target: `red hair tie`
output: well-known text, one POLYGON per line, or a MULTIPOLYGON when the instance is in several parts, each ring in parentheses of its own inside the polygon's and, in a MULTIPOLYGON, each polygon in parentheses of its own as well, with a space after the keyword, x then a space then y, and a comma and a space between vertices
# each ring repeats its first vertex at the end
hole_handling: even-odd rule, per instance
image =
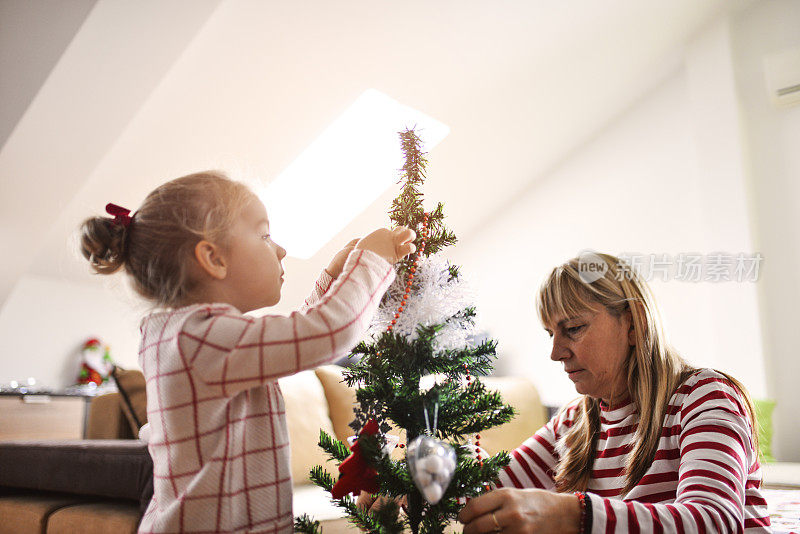
POLYGON ((130 214, 130 210, 114 204, 112 203, 108 203, 105 209, 108 214, 114 216, 114 224, 120 225, 126 228, 132 223, 132 217, 128 214, 130 214))

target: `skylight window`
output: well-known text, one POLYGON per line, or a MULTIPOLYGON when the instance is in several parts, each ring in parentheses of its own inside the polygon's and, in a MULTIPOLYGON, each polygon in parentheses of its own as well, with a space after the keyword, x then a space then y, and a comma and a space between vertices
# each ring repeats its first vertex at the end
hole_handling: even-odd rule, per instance
POLYGON ((413 127, 423 141, 426 151, 430 151, 450 133, 448 126, 373 89, 369 89, 359 96, 353 104, 338 118, 282 173, 269 184, 261 196, 270 218, 270 230, 274 240, 286 248, 288 255, 302 259, 309 259, 398 180, 398 169, 404 164, 397 132, 413 127))

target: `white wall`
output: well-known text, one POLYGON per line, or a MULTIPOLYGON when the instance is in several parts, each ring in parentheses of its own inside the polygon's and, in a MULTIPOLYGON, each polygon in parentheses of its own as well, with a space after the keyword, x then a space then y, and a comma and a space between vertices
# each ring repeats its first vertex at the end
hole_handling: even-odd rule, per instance
POLYGON ((775 416, 776 430, 774 448, 777 459, 800 461, 800 428, 795 411, 800 404, 800 388, 797 383, 800 376, 800 335, 798 307, 800 292, 798 269, 800 265, 800 106, 783 109, 773 107, 767 95, 763 63, 764 57, 773 53, 800 47, 800 2, 787 0, 754 3, 752 8, 738 15, 731 26, 736 76, 748 147, 751 202, 755 216, 753 220, 757 248, 765 257, 762 279, 758 285, 770 397, 777 401, 775 416))
POLYGON ((796 306, 800 293, 796 272, 800 257, 800 107, 779 110, 770 106, 765 87, 762 62, 764 54, 800 45, 800 2, 757 2, 731 20, 720 19, 703 31, 686 49, 683 67, 647 96, 545 176, 533 177, 528 191, 457 247, 454 259, 472 273, 478 292, 482 326, 500 342, 498 372, 527 375, 536 382, 546 403, 560 404, 575 396, 573 386, 549 357, 550 344, 535 315, 534 298, 538 285, 551 268, 587 248, 616 253, 760 253, 764 258, 757 283, 651 281, 673 344, 695 365, 716 367, 740 377, 754 397, 776 399, 774 455, 780 460, 800 461, 800 428, 792 414, 800 399, 796 381, 800 373, 800 360, 795 354, 800 343, 796 306))
POLYGON ((27 275, 19 280, 0 312, 0 384, 34 377, 40 385, 57 388, 75 383, 80 365, 80 349, 87 339, 96 337, 109 346, 112 357, 121 367, 138 369, 137 358, 139 332, 138 328, 140 313, 133 302, 126 302, 123 289, 111 286, 117 281, 99 281, 95 284, 80 285, 55 279, 27 275))
MULTIPOLYGON (((721 211, 711 189, 704 186, 694 146, 692 107, 688 101, 686 76, 682 70, 548 175, 536 181, 522 197, 476 235, 459 245, 455 259, 473 274, 478 290, 482 325, 500 342, 499 372, 526 375, 535 381, 546 403, 560 404, 576 396, 574 389, 557 364, 549 360, 550 343, 535 314, 534 297, 539 284, 551 268, 587 248, 614 253, 630 252, 671 254, 727 250, 733 253, 752 249, 745 236, 739 235, 737 216, 746 220, 746 213, 730 213, 728 223, 710 228, 705 219, 721 211)), ((765 394, 754 284, 666 281, 651 282, 673 343, 691 362, 728 370, 741 377, 758 397, 765 394), (719 303, 738 298, 743 305, 725 309, 719 303)), ((741 181, 727 185, 741 190, 741 181)))

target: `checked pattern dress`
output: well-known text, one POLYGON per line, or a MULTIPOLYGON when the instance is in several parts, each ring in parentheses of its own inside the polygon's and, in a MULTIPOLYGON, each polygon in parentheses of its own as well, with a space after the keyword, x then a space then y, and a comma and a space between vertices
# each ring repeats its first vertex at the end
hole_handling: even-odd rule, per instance
POLYGON ((289 444, 282 396, 277 379, 334 361, 344 355, 359 341, 395 274, 391 265, 373 252, 359 249, 351 253, 340 276, 334 281, 324 271, 303 308, 287 316, 271 315, 260 317, 245 316, 229 304, 200 304, 151 314, 143 320, 139 362, 147 381, 148 417, 151 427, 149 450, 154 462, 154 496, 140 524, 139 532, 281 532, 293 531, 289 444))

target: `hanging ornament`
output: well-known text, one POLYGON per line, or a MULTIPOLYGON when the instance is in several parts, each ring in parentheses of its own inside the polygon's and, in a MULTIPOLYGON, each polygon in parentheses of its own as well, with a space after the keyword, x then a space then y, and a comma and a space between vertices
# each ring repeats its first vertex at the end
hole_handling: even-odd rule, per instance
MULTIPOLYGON (((453 476, 456 466, 456 454, 453 448, 447 443, 436 439, 430 435, 423 435, 413 439, 407 448, 406 459, 413 480, 421 493, 430 504, 437 504, 442 498, 453 476)), ((434 422, 434 433, 437 425, 438 413, 438 402, 435 407, 434 422)), ((425 408, 425 416, 427 431, 431 433, 428 417, 427 408, 425 408)))
POLYGON ((350 448, 352 454, 345 459, 339 467, 340 476, 331 491, 332 498, 339 499, 350 493, 358 495, 362 490, 371 493, 378 492, 377 471, 368 463, 361 450, 360 437, 367 435, 377 435, 379 431, 378 422, 371 418, 359 432, 359 437, 350 448))
POLYGON ((408 446, 406 456, 413 481, 427 501, 431 504, 436 504, 441 500, 454 474, 456 465, 456 454, 451 445, 426 435, 416 437, 408 446))

